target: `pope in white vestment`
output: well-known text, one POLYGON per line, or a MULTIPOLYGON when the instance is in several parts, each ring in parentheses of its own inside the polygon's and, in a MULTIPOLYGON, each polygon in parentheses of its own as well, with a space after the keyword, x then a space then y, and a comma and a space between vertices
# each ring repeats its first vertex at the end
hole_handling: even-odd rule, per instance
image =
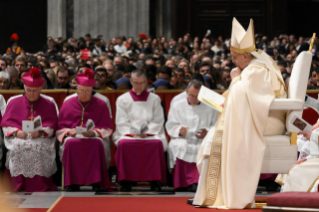
POLYGON ((116 130, 113 135, 113 140, 117 148, 115 158, 118 174, 118 179, 122 185, 121 191, 131 191, 131 181, 151 181, 151 186, 152 190, 160 189, 156 182, 166 183, 166 168, 164 152, 167 148, 167 141, 164 129, 164 114, 160 98, 155 94, 151 93, 146 90, 147 84, 147 77, 144 72, 138 70, 132 72, 132 77, 131 81, 133 88, 131 91, 125 93, 119 97, 116 102, 116 130))
POLYGON ((266 145, 263 136, 266 135, 276 135, 285 133, 285 111, 273 111, 269 112, 270 105, 275 98, 287 98, 285 88, 279 68, 267 54, 261 50, 255 51, 255 45, 252 19, 246 32, 234 17, 231 42, 231 53, 232 59, 236 66, 242 70, 241 75, 232 80, 224 105, 224 109, 216 125, 208 134, 205 138, 200 149, 197 160, 197 166, 200 173, 199 185, 194 200, 193 204, 203 207, 212 207, 232 209, 241 209, 254 207, 254 199, 260 174, 265 149, 266 145))
MULTIPOLYGON (((166 129, 171 138, 168 151, 170 169, 174 169, 173 175, 174 183, 174 188, 185 187, 191 186, 198 183, 198 172, 196 168, 196 157, 203 139, 208 131, 214 126, 217 120, 217 111, 197 100, 197 96, 202 83, 196 80, 194 80, 189 83, 186 93, 188 94, 184 98, 176 101, 170 109, 168 120, 166 124, 166 129), (184 135, 181 133, 184 128, 184 135)), ((196 186, 194 186, 194 190, 196 191, 196 186)))

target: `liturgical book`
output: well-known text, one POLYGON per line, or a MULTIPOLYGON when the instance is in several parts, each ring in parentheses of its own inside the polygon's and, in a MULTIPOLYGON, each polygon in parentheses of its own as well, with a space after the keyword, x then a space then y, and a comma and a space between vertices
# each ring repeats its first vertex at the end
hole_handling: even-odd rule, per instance
POLYGON ((200 92, 199 92, 198 96, 198 100, 207 105, 220 112, 224 111, 222 106, 219 106, 224 103, 225 99, 223 96, 218 93, 211 90, 204 86, 201 86, 200 92))

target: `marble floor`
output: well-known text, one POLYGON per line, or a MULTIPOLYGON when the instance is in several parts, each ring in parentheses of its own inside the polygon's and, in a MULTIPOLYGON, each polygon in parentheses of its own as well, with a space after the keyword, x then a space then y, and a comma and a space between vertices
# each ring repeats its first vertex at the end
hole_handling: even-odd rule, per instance
MULTIPOLYGON (((35 192, 31 193, 21 192, 7 192, 0 194, 0 204, 4 202, 13 207, 18 208, 50 208, 53 203, 61 196, 70 197, 132 197, 187 197, 193 197, 195 193, 189 192, 174 192, 173 188, 167 187, 163 187, 161 192, 150 192, 148 188, 133 188, 133 192, 114 192, 100 193, 92 191, 92 187, 86 186, 88 187, 81 187, 81 191, 77 192, 68 192, 60 190, 55 192, 35 192)), ((268 192, 262 187, 258 187, 256 194, 256 196, 267 196, 275 192, 268 192)))

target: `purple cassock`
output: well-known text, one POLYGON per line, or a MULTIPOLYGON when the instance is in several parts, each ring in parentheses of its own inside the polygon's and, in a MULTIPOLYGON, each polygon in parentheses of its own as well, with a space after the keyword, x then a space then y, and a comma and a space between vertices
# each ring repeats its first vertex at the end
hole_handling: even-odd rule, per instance
POLYGON ((10 180, 13 191, 25 191, 29 192, 42 191, 54 191, 58 189, 53 183, 51 177, 57 170, 55 161, 54 132, 56 130, 58 117, 55 103, 42 95, 32 106, 25 96, 19 95, 10 99, 4 115, 1 121, 1 126, 3 129, 5 136, 5 143, 8 150, 6 164, 7 169, 5 174, 10 180), (45 136, 35 139, 28 138, 24 139, 18 138, 14 135, 17 131, 22 129, 22 121, 31 119, 41 115, 43 132, 45 136))
POLYGON ((97 184, 103 189, 109 189, 111 186, 107 170, 105 148, 104 139, 112 133, 113 125, 110 117, 109 110, 105 102, 93 96, 89 103, 80 103, 77 96, 67 99, 63 104, 60 111, 57 135, 61 143, 61 149, 60 154, 64 169, 64 174, 65 186, 76 185, 86 185, 97 184), (90 119, 94 122, 95 126, 94 131, 100 136, 91 138, 87 138, 82 135, 78 135, 75 137, 67 137, 68 132, 78 126, 81 126, 81 122, 83 107, 85 108, 82 126, 86 126, 86 122, 90 119))
POLYGON ((176 163, 173 172, 173 174, 174 188, 187 187, 193 184, 198 183, 199 177, 199 173, 196 166, 196 163, 190 163, 176 158, 176 163))
MULTIPOLYGON (((117 115, 117 132, 116 136, 121 137, 117 143, 117 150, 115 156, 115 160, 118 173, 118 182, 125 180, 128 181, 158 181, 166 185, 166 166, 164 150, 163 141, 154 135, 152 129, 149 129, 146 134, 150 135, 147 138, 131 137, 135 135, 122 134, 120 126, 118 124, 119 118, 117 115)), ((143 91, 139 96, 131 90, 126 96, 132 104, 136 104, 136 106, 131 106, 130 110, 137 112, 139 114, 143 113, 147 114, 148 111, 143 106, 148 100, 150 93, 147 91, 143 91)), ((158 113, 163 113, 162 109, 161 111, 155 111, 158 113)), ((131 119, 129 124, 133 124, 131 119)), ((138 122, 140 120, 134 120, 138 122)))

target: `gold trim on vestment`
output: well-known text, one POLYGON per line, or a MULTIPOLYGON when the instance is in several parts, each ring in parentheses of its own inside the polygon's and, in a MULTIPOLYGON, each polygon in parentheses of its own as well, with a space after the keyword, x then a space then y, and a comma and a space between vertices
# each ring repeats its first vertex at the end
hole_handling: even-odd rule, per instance
POLYGON ((279 180, 276 179, 275 182, 282 186, 284 185, 283 178, 284 174, 280 174, 280 176, 281 176, 279 180))
POLYGON ((233 46, 230 47, 231 51, 233 51, 239 54, 249 53, 255 50, 256 48, 255 43, 253 46, 243 49, 239 49, 233 46))
MULTIPOLYGON (((227 98, 229 94, 228 92, 228 94, 225 98, 224 108, 220 116, 216 125, 215 131, 209 157, 209 162, 206 181, 206 191, 205 198, 203 202, 200 206, 201 207, 206 207, 213 206, 216 200, 218 193, 218 183, 221 171, 221 160, 222 144, 223 136, 224 120, 227 103, 227 98)), ((240 75, 239 77, 235 78, 237 80, 233 80, 230 86, 230 90, 231 89, 232 85, 241 80, 241 79, 240 75)))
POLYGON ((319 177, 317 177, 308 189, 307 192, 310 192, 312 188, 316 182, 317 181, 319 180, 319 177))

